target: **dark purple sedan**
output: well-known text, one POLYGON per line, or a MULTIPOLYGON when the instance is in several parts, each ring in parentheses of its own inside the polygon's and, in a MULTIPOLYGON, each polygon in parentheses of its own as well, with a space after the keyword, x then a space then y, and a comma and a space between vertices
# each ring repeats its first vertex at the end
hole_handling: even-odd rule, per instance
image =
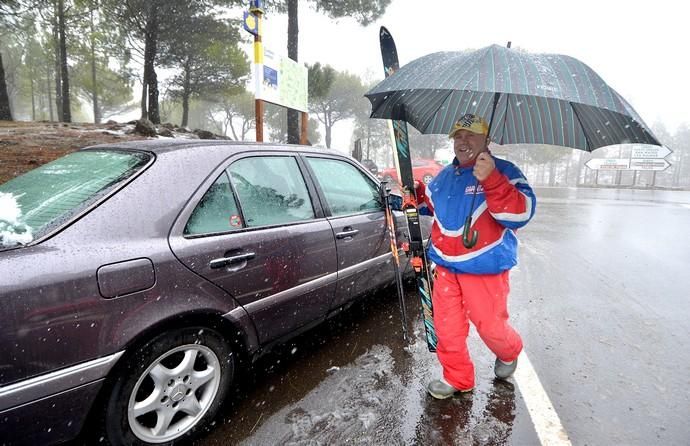
MULTIPOLYGON (((320 323, 358 297, 390 284, 395 280, 379 184, 373 175, 352 159, 334 152, 303 147, 204 141, 162 140, 93 147, 77 151, 0 185, 0 444, 48 444, 76 438, 88 421, 89 431, 112 444, 149 444, 172 443, 193 437, 214 417, 245 358, 250 363, 273 345, 320 323)), ((402 213, 398 213, 399 228, 404 228, 402 213)))

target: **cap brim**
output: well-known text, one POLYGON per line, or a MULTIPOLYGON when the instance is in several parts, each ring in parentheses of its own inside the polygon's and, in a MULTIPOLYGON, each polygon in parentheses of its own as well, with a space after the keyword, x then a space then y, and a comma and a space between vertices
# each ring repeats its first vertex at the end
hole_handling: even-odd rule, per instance
POLYGON ((477 132, 471 129, 467 128, 458 128, 451 132, 448 136, 450 138, 454 138, 455 134, 461 130, 466 130, 472 133, 485 136, 488 134, 484 132, 477 132))

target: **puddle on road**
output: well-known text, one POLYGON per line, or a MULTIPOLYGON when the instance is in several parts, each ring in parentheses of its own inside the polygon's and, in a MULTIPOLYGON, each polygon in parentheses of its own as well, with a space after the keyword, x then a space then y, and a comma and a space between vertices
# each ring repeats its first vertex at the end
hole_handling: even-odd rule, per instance
POLYGON ((287 445, 382 444, 494 445, 509 444, 515 413, 515 392, 512 384, 498 381, 486 384, 473 393, 438 402, 427 395, 423 390, 422 381, 426 382, 426 373, 413 377, 411 382, 394 373, 394 360, 389 347, 377 345, 350 365, 335 370, 324 380, 297 403, 289 405, 264 419, 260 427, 241 443, 246 446, 276 444, 287 445))
POLYGON ((251 438, 241 443, 245 445, 289 444, 337 444, 347 439, 357 444, 379 444, 383 441, 390 441, 400 444, 400 437, 387 430, 400 419, 399 405, 394 402, 406 391, 400 377, 393 373, 394 361, 389 347, 377 345, 350 365, 335 370, 315 388, 297 403, 289 405, 271 416, 253 434, 251 438))
MULTIPOLYGON (((414 342, 406 347, 401 338, 396 297, 392 295, 366 304, 365 311, 355 310, 354 315, 335 322, 337 328, 317 331, 307 345, 298 344, 298 356, 271 375, 258 378, 256 385, 214 429, 207 438, 197 443, 203 445, 238 444, 249 446, 260 445, 314 445, 355 444, 424 445, 479 444, 486 445, 517 444, 513 428, 518 413, 524 426, 529 426, 529 415, 512 384, 493 380, 493 358, 473 332, 469 344, 477 370, 477 387, 473 393, 438 402, 426 394, 425 384, 441 372, 434 354, 427 351, 416 296, 408 295, 408 314, 414 342)), ((527 436, 530 441, 538 441, 530 429, 527 436)), ((524 428, 517 441, 524 440, 524 428)))

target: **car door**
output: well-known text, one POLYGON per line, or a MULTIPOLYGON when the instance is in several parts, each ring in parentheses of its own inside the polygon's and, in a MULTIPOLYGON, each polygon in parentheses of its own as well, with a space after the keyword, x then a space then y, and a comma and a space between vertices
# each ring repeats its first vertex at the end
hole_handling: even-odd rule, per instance
POLYGON ((315 179, 324 204, 325 211, 336 239, 338 266, 338 290, 330 309, 337 308, 356 296, 371 290, 394 279, 389 240, 386 227, 384 206, 379 191, 378 184, 360 169, 346 159, 313 155, 306 155, 305 159, 315 179))
POLYGON ((209 185, 194 197, 171 233, 171 247, 180 260, 197 273, 227 291, 246 309, 255 324, 260 343, 265 343, 287 334, 307 324, 324 319, 336 288, 337 270, 335 241, 330 225, 324 216, 312 185, 306 182, 295 156, 258 154, 253 154, 235 160, 219 172, 215 173, 209 185))

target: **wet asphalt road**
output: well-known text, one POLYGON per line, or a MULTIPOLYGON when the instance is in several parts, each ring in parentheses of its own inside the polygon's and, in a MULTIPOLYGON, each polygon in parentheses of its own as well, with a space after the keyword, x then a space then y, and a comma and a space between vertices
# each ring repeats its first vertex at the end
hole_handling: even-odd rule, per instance
MULTIPOLYGON (((537 191, 539 202, 536 218, 521 232, 520 265, 512 271, 511 320, 523 337, 526 352, 573 445, 689 445, 690 437, 690 192, 542 189, 537 191)), ((434 354, 427 352, 415 288, 408 283, 406 300, 411 343, 403 343, 394 288, 371 296, 325 324, 297 338, 261 359, 240 383, 209 434, 196 445, 328 445, 332 444, 413 445, 540 445, 534 422, 517 381, 503 382, 493 380, 493 357, 472 329, 469 344, 476 365, 477 387, 473 393, 438 402, 425 394, 424 384, 441 373, 434 354)))

